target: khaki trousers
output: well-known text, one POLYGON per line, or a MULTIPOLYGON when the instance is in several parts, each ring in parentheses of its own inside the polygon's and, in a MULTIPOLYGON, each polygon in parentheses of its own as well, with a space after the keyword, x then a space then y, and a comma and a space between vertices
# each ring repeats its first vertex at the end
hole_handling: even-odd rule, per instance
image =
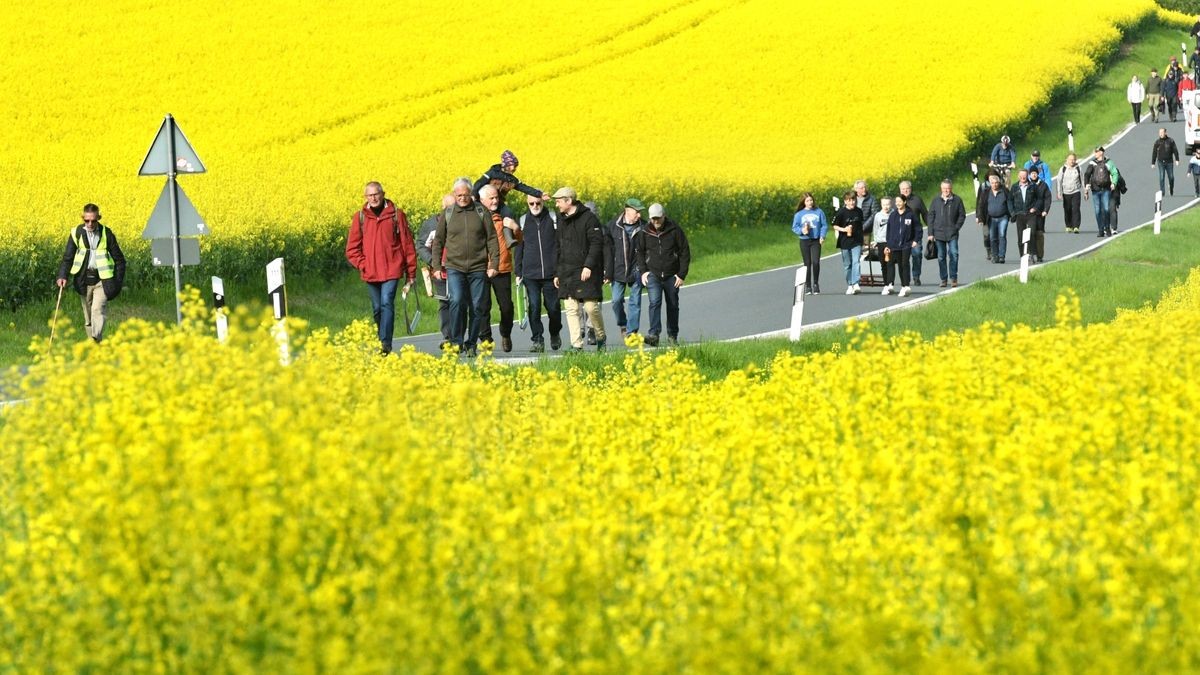
POLYGON ((82 298, 82 302, 84 317, 84 324, 87 335, 98 342, 102 337, 105 321, 105 314, 107 299, 101 283, 86 286, 85 294, 82 298))
POLYGON ((580 301, 573 298, 567 297, 564 302, 569 334, 571 338, 572 346, 577 349, 582 349, 585 343, 580 330, 580 319, 579 312, 581 307, 587 315, 596 336, 598 342, 606 339, 602 314, 600 310, 600 302, 595 300, 580 301))

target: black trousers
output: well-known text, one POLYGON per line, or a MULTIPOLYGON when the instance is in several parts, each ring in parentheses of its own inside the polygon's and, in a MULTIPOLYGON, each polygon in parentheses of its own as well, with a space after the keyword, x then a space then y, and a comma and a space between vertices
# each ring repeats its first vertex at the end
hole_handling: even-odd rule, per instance
POLYGON ((806 288, 819 287, 820 262, 821 258, 821 244, 819 239, 799 239, 803 262, 804 262, 807 272, 805 284, 806 288))
POLYGON ((1033 240, 1031 237, 1031 245, 1027 251, 1024 243, 1023 234, 1025 230, 1035 226, 1035 221, 1033 216, 1027 212, 1013 215, 1010 222, 1016 225, 1016 241, 1018 248, 1018 254, 1023 255, 1033 251, 1032 245, 1033 240))
POLYGON ((511 273, 499 273, 485 281, 491 288, 492 293, 485 293, 483 320, 478 341, 489 341, 493 339, 490 320, 492 299, 493 293, 500 311, 500 319, 499 328, 501 337, 511 337, 515 309, 512 297, 512 282, 511 273))
POLYGON ((1141 102, 1133 102, 1131 104, 1133 111, 1133 119, 1134 123, 1138 123, 1140 121, 1142 104, 1141 102))
POLYGON ((900 252, 892 251, 889 255, 889 261, 885 264, 884 271, 884 281, 885 285, 893 285, 895 280, 897 269, 898 269, 902 288, 910 285, 911 279, 910 268, 911 252, 908 250, 900 252))
POLYGON ((1066 229, 1076 229, 1080 227, 1081 219, 1081 192, 1077 192, 1073 194, 1064 194, 1062 198, 1064 215, 1064 221, 1066 229))

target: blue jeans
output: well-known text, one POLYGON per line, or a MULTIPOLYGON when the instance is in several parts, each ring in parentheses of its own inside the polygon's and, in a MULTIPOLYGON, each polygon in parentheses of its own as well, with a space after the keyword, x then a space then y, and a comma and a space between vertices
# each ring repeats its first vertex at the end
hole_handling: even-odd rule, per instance
POLYGON ((999 217, 989 217, 989 231, 993 260, 1004 258, 1006 254, 1007 242, 1006 236, 1009 219, 1006 215, 999 217))
POLYGON ((1166 196, 1168 193, 1167 187, 1163 185, 1168 184, 1170 189, 1170 194, 1173 194, 1175 178, 1174 177, 1174 166, 1170 160, 1157 162, 1158 166, 1158 172, 1159 188, 1166 196))
POLYGON ((650 335, 657 337, 661 334, 661 308, 665 296, 667 308, 667 330, 669 338, 677 338, 679 331, 679 289, 675 287, 675 276, 671 275, 661 278, 650 272, 646 288, 649 298, 650 335))
POLYGON ((491 318, 483 316, 488 290, 486 271, 464 272, 447 268, 447 283, 449 296, 451 333, 449 342, 464 349, 474 347, 483 321, 491 318), (468 324, 468 309, 470 314, 468 324))
POLYGON ((613 312, 619 327, 626 328, 629 333, 635 333, 639 331, 643 286, 638 274, 633 283, 627 284, 617 280, 612 281, 612 304, 613 312))
POLYGON ((1111 190, 1100 190, 1092 192, 1091 196, 1098 232, 1103 233, 1108 233, 1111 214, 1111 190))
POLYGON ((920 278, 923 255, 922 239, 918 239, 916 246, 911 249, 911 275, 914 282, 920 278))
POLYGON ((956 281, 958 276, 959 250, 959 243, 957 237, 945 242, 934 239, 937 250, 940 281, 945 282, 949 279, 956 281), (947 257, 949 260, 949 270, 947 270, 947 257))
POLYGON ((846 278, 847 285, 854 285, 860 283, 860 262, 862 247, 859 245, 849 249, 840 249, 841 256, 846 278))
POLYGON ((391 350, 394 332, 395 309, 394 302, 398 285, 398 279, 392 279, 381 282, 367 282, 373 313, 373 319, 377 327, 378 336, 383 349, 391 350))

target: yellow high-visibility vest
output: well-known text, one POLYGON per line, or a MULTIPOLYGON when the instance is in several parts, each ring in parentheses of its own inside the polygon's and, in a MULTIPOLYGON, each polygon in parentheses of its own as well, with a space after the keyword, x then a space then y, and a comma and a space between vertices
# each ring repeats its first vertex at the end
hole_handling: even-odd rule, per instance
MULTIPOLYGON (((95 257, 97 272, 100 279, 104 280, 114 278, 114 261, 107 249, 107 228, 102 227, 99 242, 93 253, 95 257)), ((72 274, 77 274, 83 267, 88 250, 85 244, 82 231, 85 228, 77 228, 74 237, 77 249, 70 272, 72 274)))

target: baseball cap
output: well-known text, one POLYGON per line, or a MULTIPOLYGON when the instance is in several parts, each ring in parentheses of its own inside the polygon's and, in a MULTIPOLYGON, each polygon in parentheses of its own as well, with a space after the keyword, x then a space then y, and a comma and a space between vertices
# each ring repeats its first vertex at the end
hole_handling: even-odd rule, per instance
POLYGON ((624 206, 629 208, 633 208, 638 211, 644 211, 647 209, 644 205, 639 199, 631 197, 624 202, 624 206))
POLYGON ((573 200, 577 199, 577 193, 573 188, 567 187, 561 187, 553 195, 553 199, 568 198, 573 200))
POLYGON ((1094 151, 1095 152, 1105 152, 1105 150, 1104 146, 1097 146, 1094 151))
POLYGON ((649 206, 648 212, 649 218, 655 218, 664 217, 664 208, 660 203, 654 203, 649 206))
POLYGON ((1040 157, 1040 151, 1036 149, 1032 151, 1031 156, 1036 157, 1040 157))

